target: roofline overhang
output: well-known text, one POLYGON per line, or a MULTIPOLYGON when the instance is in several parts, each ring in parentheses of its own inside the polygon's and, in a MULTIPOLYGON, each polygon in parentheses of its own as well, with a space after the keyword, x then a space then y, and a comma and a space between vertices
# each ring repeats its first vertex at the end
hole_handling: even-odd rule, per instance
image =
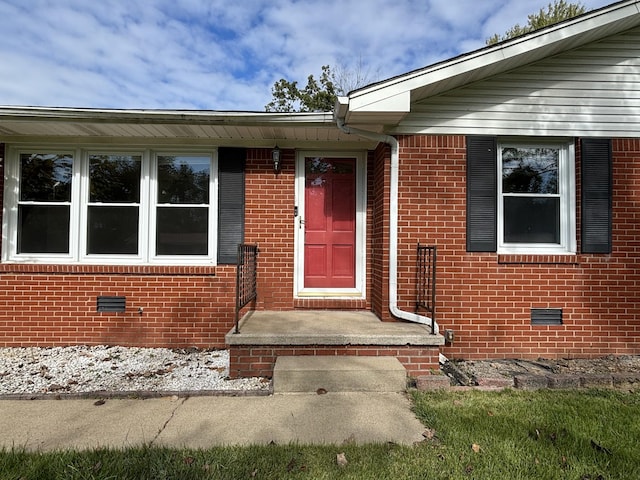
POLYGON ((332 113, 328 112, 314 113, 302 113, 296 112, 288 113, 258 112, 177 110, 131 109, 103 109, 58 107, 10 106, 0 106, 0 120, 23 121, 80 122, 134 124, 182 124, 215 125, 262 126, 318 127, 335 125, 332 113))
POLYGON ((436 93, 441 93, 450 89, 483 79, 500 71, 500 64, 504 65, 504 71, 541 59, 551 54, 555 54, 570 48, 575 48, 580 45, 579 37, 584 37, 582 44, 596 40, 640 25, 640 0, 626 0, 584 14, 548 27, 440 62, 352 91, 346 96, 337 98, 333 115, 337 119, 344 119, 346 123, 359 123, 358 114, 365 118, 364 122, 379 125, 394 125, 410 112, 411 103, 422 98, 417 98, 415 94, 417 89, 433 86, 436 93), (464 78, 468 81, 453 82, 456 77, 464 78), (602 32, 600 36, 584 34, 602 32), (522 59, 522 65, 518 65, 518 59, 522 59))
POLYGON ((189 145, 194 146, 217 145, 257 148, 272 148, 275 144, 283 148, 332 149, 370 149, 376 147, 374 142, 346 135, 337 128, 331 112, 262 112, 144 109, 114 109, 20 106, 0 106, 0 143, 19 144, 39 142, 49 144, 75 143, 90 144, 112 144, 119 141, 132 145, 189 145))

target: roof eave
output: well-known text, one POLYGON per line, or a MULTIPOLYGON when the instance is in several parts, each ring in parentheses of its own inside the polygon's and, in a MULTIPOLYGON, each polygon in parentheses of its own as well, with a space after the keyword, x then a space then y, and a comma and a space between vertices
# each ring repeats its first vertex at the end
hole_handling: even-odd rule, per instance
POLYGON ((351 92, 345 101, 346 107, 342 109, 342 118, 346 118, 348 123, 371 119, 371 121, 393 124, 409 112, 411 103, 433 95, 540 59, 605 37, 640 25, 640 0, 628 0, 597 10, 535 32, 487 47, 351 92))
POLYGON ((302 127, 330 125, 334 122, 332 113, 300 113, 296 112, 288 113, 219 111, 169 110, 120 109, 98 109, 54 107, 6 106, 0 106, 0 120, 27 121, 33 120, 63 122, 82 122, 136 124, 142 123, 151 124, 196 124, 200 125, 217 124, 253 126, 269 125, 290 126, 298 125, 302 127))

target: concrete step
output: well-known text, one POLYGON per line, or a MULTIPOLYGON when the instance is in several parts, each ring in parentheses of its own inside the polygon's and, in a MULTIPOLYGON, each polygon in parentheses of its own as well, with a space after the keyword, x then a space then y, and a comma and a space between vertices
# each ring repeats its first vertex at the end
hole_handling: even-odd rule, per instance
POLYGON ((321 389, 327 392, 400 392, 406 389, 407 376, 404 366, 395 357, 339 356, 279 356, 276 361, 273 376, 273 388, 275 393, 287 393, 316 392, 321 389))

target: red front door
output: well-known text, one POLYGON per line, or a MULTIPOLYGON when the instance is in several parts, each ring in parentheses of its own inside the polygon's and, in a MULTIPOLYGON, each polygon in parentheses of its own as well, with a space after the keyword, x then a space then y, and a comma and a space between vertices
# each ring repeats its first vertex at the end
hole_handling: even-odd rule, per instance
POLYGON ((356 160, 352 158, 339 158, 305 157, 305 226, 304 263, 304 288, 354 288, 355 284, 356 170, 356 160))

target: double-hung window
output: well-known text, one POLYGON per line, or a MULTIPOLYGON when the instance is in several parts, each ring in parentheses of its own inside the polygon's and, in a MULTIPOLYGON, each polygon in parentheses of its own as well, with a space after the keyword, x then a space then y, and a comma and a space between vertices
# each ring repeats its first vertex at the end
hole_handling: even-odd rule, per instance
POLYGON ((51 150, 26 148, 9 152, 5 184, 3 261, 74 263, 104 263, 211 264, 215 262, 217 235, 217 183, 214 152, 201 152, 105 151, 91 149, 51 150))
POLYGON ((574 173, 573 145, 564 143, 512 143, 498 143, 497 153, 498 176, 497 187, 498 203, 498 252, 511 253, 575 253, 575 192, 572 181, 574 173))
POLYGON ((575 149, 573 140, 533 139, 515 140, 484 136, 467 136, 467 217, 467 252, 496 252, 502 254, 551 255, 576 253, 575 149))
POLYGON ((157 256, 172 256, 191 255, 206 256, 212 247, 209 234, 211 209, 209 205, 211 194, 211 160, 209 156, 157 155, 157 178, 155 191, 153 194, 155 202, 155 237, 153 247, 157 256))
POLYGON ((17 168, 20 173, 17 183, 17 203, 16 200, 16 190, 5 189, 14 195, 14 201, 17 205, 17 209, 12 209, 15 236, 11 239, 14 253, 20 255, 40 254, 54 256, 68 254, 70 250, 70 222, 72 210, 72 184, 74 165, 74 155, 70 152, 20 153, 17 160, 17 168))
POLYGON ((140 239, 142 164, 142 154, 99 154, 89 153, 88 158, 88 188, 86 211, 84 205, 81 213, 86 212, 86 255, 125 255, 139 256, 142 251, 140 239))

